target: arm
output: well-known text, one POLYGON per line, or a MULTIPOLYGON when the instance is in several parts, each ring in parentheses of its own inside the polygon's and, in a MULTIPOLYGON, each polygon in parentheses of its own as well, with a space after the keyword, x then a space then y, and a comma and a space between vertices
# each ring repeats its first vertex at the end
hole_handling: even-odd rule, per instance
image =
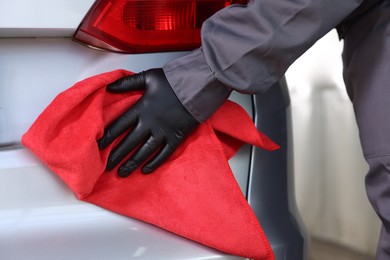
POLYGON ((232 90, 251 94, 264 92, 271 86, 280 79, 290 65, 319 39, 336 26, 355 9, 360 5, 363 0, 252 0, 246 5, 234 5, 218 12, 204 23, 202 29, 202 47, 191 54, 175 60, 165 65, 163 69, 170 84, 181 102, 196 119, 201 122, 207 119, 227 98, 232 90))

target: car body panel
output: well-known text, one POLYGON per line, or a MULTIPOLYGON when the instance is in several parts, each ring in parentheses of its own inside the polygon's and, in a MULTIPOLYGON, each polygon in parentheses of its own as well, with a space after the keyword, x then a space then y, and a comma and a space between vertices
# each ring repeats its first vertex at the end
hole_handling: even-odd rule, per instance
MULTIPOLYGON (((58 178, 27 150, 20 146, 20 138, 36 118, 55 96, 78 81, 93 75, 115 69, 124 68, 134 71, 140 71, 153 67, 160 67, 168 61, 185 53, 160 53, 136 55, 124 55, 93 50, 72 42, 69 38, 0 38, 0 56, 4 62, 0 62, 0 84, 7 87, 0 88, 0 134, 0 236, 0 259, 25 259, 32 255, 37 259, 106 259, 113 256, 117 259, 125 258, 150 259, 238 259, 183 238, 142 222, 116 214, 84 202, 78 201, 71 191, 58 178)), ((251 146, 246 146, 229 162, 244 193, 247 186, 251 146)), ((236 94, 232 97, 252 114, 251 97, 236 94)))
POLYGON ((143 222, 116 214, 88 203, 77 200, 69 188, 26 149, 0 151, 0 177, 2 181, 0 185, 0 259, 134 259, 242 259, 237 257, 227 256, 222 253, 165 231, 161 229, 143 222))
POLYGON ((33 0, 24 0, 12 1, 0 0, 0 37, 71 37, 82 19, 88 10, 94 2, 94 0, 33 0))
MULTIPOLYGON (((58 178, 27 150, 20 145, 20 138, 36 118, 55 96, 75 83, 87 77, 100 73, 121 68, 137 72, 155 67, 160 67, 170 60, 185 54, 187 52, 174 52, 132 55, 126 55, 93 50, 72 42, 70 37, 93 1, 61 0, 43 0, 35 1, 23 0, 15 2, 7 2, 0 0, 0 182, 0 259, 202 259, 243 259, 227 255, 143 222, 116 214, 87 203, 77 200, 73 193, 58 178)), ((258 157, 251 146, 245 145, 229 162, 242 191, 254 205, 254 210, 261 222, 268 226, 264 228, 267 233, 277 260, 286 259, 304 259, 305 248, 300 246, 297 253, 289 256, 289 245, 294 244, 291 239, 305 240, 303 228, 295 223, 286 222, 294 236, 283 235, 282 224, 272 220, 276 208, 284 208, 285 219, 299 219, 294 207, 295 200, 285 191, 273 200, 274 210, 267 211, 260 206, 264 202, 258 189, 254 176, 267 174, 257 170, 264 157, 258 157)), ((244 107, 253 118, 258 116, 255 99, 250 96, 234 93, 231 98, 244 107)), ((292 172, 290 167, 279 172, 283 189, 292 189, 283 184, 291 181, 292 172)), ((278 94, 274 97, 281 106, 279 112, 288 114, 289 104, 278 94)), ((287 157, 282 155, 279 159, 286 163, 287 157)))

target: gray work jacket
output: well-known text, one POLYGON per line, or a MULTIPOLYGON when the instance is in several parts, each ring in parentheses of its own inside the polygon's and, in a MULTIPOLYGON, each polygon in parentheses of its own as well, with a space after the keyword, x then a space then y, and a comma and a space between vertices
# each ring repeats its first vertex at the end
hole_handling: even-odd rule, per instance
POLYGON ((366 3, 380 2, 375 0, 253 0, 246 5, 233 5, 220 11, 204 22, 201 32, 202 46, 188 55, 174 60, 166 64, 163 68, 168 80, 179 99, 189 112, 200 122, 206 120, 228 97, 232 90, 250 94, 263 93, 283 76, 290 65, 319 39, 331 30, 341 24, 338 28, 341 34, 345 33, 351 20, 355 19, 354 11, 366 3))

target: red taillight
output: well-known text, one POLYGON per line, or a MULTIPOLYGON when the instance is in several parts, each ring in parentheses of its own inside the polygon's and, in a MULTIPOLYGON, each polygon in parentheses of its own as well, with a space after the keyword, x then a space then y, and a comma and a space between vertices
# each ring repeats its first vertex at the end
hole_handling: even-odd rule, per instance
POLYGON ((125 53, 141 53, 146 52, 169 51, 189 50, 197 48, 200 44, 200 29, 203 22, 213 14, 219 10, 237 1, 215 0, 97 0, 89 11, 81 23, 74 36, 74 40, 95 48, 125 53))

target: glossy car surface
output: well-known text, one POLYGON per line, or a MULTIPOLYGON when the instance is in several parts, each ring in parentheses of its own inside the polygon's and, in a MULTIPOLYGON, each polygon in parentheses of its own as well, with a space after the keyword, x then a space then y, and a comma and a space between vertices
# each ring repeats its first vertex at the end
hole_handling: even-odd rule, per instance
MULTIPOLYGON (((69 189, 49 170, 28 151, 19 144, 20 138, 39 114, 57 94, 80 80, 93 75, 115 69, 122 68, 137 72, 154 67, 160 67, 171 59, 185 54, 185 52, 173 52, 131 55, 118 54, 93 50, 72 42, 70 37, 93 1, 59 0, 48 0, 7 2, 0 0, 0 187, 0 259, 210 259, 242 259, 238 257, 230 256, 175 235, 153 226, 133 219, 121 216, 84 202, 78 201, 69 189)), ((246 145, 229 162, 242 191, 252 206, 269 238, 277 259, 304 259, 306 238, 297 214, 291 184, 291 149, 288 143, 289 127, 289 102, 285 86, 282 81, 268 96, 254 97, 235 94, 230 98, 241 104, 257 121, 258 126, 278 142, 286 146, 280 151, 270 155, 246 145), (271 106, 261 107, 264 98, 274 101, 271 106), (275 114, 279 120, 272 120, 275 114)))

